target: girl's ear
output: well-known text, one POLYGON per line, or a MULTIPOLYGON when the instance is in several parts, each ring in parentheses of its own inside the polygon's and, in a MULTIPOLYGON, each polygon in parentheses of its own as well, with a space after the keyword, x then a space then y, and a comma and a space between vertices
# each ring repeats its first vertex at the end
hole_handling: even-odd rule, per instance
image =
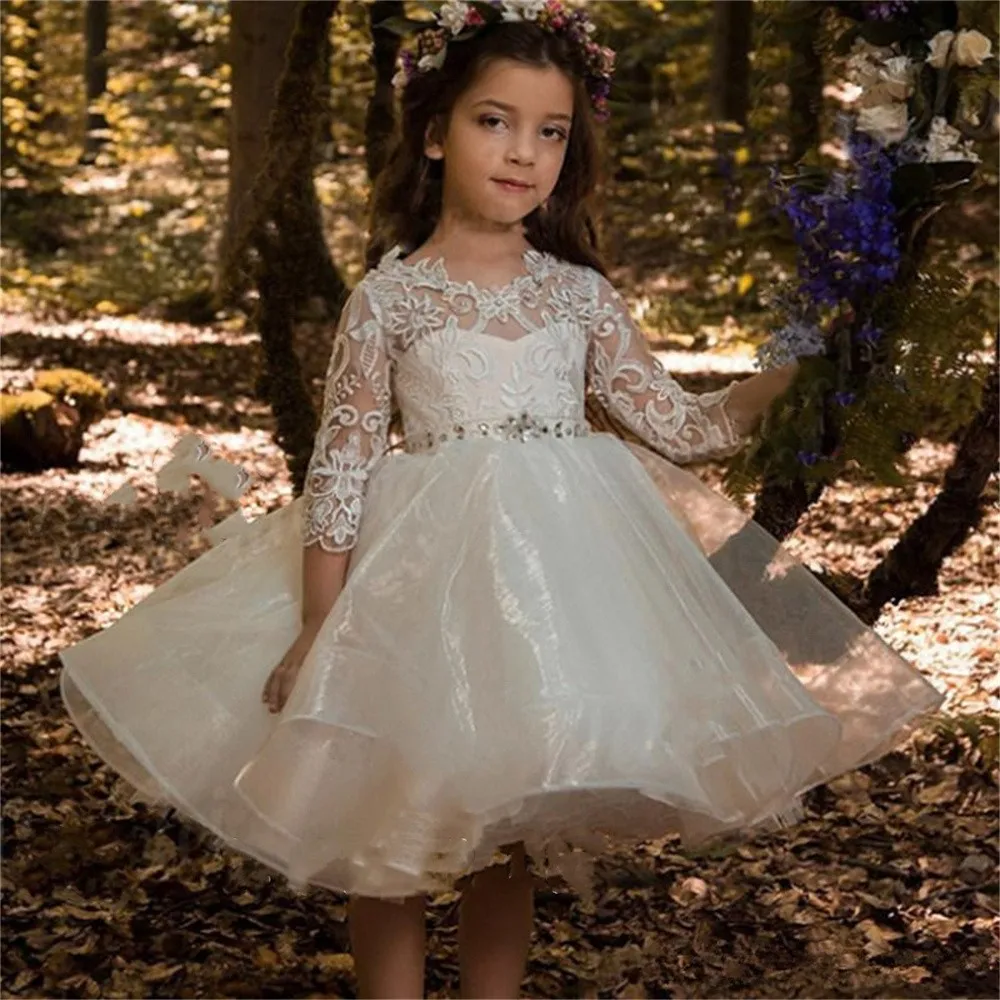
POLYGON ((424 140, 424 153, 429 159, 436 160, 443 160, 444 156, 444 151, 442 141, 440 123, 438 119, 434 118, 429 122, 425 131, 424 140))

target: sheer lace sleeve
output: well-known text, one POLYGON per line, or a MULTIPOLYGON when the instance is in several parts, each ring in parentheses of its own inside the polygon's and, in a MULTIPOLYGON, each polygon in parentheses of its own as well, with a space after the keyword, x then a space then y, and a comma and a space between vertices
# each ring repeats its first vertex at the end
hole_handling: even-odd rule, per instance
POLYGON ((382 325, 374 314, 364 280, 352 292, 342 310, 327 371, 322 414, 306 476, 304 489, 303 546, 319 543, 327 552, 349 551, 356 543, 368 479, 372 468, 386 450, 391 412, 391 368, 382 325))
POLYGON ((645 338, 629 313, 624 299, 604 277, 595 271, 596 293, 592 300, 593 309, 588 350, 588 380, 594 394, 609 414, 622 422, 653 450, 679 465, 734 454, 745 444, 748 436, 741 432, 727 407, 729 395, 738 379, 719 390, 700 394, 686 391, 669 375, 649 348, 645 338))

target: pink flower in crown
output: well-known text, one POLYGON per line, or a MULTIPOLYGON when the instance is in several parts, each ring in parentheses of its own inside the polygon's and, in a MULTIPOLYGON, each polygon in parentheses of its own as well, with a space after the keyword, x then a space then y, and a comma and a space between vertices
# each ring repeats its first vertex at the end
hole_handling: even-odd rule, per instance
MULTIPOLYGON (((502 7, 501 20, 507 22, 530 21, 547 31, 554 31, 563 35, 582 56, 588 78, 587 84, 593 107, 599 119, 605 120, 609 117, 607 100, 615 58, 614 50, 599 45, 588 37, 597 29, 582 9, 571 10, 560 0, 490 0, 490 7, 497 11, 502 7)), ((475 29, 487 23, 483 15, 466 0, 446 0, 440 6, 436 20, 440 27, 426 29, 417 33, 416 56, 402 50, 399 59, 399 68, 392 81, 395 87, 408 84, 415 76, 428 71, 441 69, 445 61, 449 42, 458 40, 466 29, 475 29)))

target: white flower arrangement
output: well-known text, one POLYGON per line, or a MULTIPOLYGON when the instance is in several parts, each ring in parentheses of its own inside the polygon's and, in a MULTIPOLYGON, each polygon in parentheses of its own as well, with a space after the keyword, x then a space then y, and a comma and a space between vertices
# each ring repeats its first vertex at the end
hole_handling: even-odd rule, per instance
POLYGON ((960 131, 948 123, 944 117, 938 115, 932 119, 927 137, 924 142, 922 162, 965 161, 980 162, 981 158, 975 152, 970 141, 964 139, 960 131))
POLYGON ((847 76, 856 89, 851 99, 858 109, 857 128, 873 137, 883 146, 902 141, 906 136, 911 125, 906 102, 915 89, 915 66, 906 56, 897 54, 895 48, 874 46, 859 37, 855 42, 847 62, 847 76))
POLYGON ((879 82, 880 69, 887 60, 893 56, 894 51, 892 47, 876 46, 859 37, 854 42, 846 63, 846 76, 849 81, 866 90, 879 82))
POLYGON ((888 57, 877 69, 877 74, 871 86, 867 88, 862 98, 862 106, 872 106, 897 101, 905 101, 913 94, 915 87, 915 66, 911 60, 904 55, 888 57))
MULTIPOLYGON (((981 158, 973 151, 971 142, 964 140, 960 131, 939 116, 932 119, 927 139, 907 138, 913 121, 908 114, 907 101, 914 91, 918 66, 905 56, 899 54, 897 46, 875 46, 860 38, 855 41, 847 61, 846 76, 856 89, 848 99, 857 109, 857 128, 876 139, 882 147, 907 141, 906 160, 923 162, 966 161, 979 162, 981 158)), ((942 70, 952 65, 978 67, 991 57, 991 40, 977 30, 941 30, 927 43, 929 51, 926 62, 935 69, 942 70)))
MULTIPOLYGON (((848 59, 847 76, 860 90, 853 101, 858 109, 856 127, 874 138, 883 146, 906 141, 903 160, 929 163, 953 161, 980 162, 980 158, 959 130, 940 115, 933 118, 926 138, 908 137, 913 120, 908 116, 907 101, 914 91, 916 67, 906 56, 896 54, 896 47, 878 47, 858 38, 848 59)), ((939 31, 928 44, 929 53, 926 62, 938 71, 953 65, 976 67, 991 57, 991 40, 976 30, 948 31, 939 31)))
POLYGON ((911 124, 906 103, 893 103, 861 108, 858 113, 856 126, 858 130, 867 133, 884 147, 890 144, 901 142, 907 135, 911 124))
POLYGON ((992 41, 977 30, 963 30, 956 33, 949 30, 941 30, 928 42, 929 54, 926 61, 935 69, 943 69, 950 65, 973 67, 981 66, 986 60, 992 57, 992 41))
POLYGON ((990 39, 976 30, 963 30, 958 33, 955 43, 955 53, 958 64, 963 66, 976 67, 982 65, 985 60, 991 57, 991 50, 992 44, 990 39))

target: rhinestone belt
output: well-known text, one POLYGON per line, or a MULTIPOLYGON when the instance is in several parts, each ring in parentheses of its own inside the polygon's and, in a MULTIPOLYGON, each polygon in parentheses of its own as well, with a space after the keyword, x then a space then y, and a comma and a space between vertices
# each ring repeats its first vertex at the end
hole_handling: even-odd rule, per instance
POLYGON ((519 414, 496 420, 479 421, 467 424, 455 424, 449 431, 419 433, 405 438, 404 450, 408 452, 428 450, 445 441, 481 438, 490 438, 502 440, 525 440, 537 438, 562 438, 586 436, 592 432, 586 421, 572 418, 537 418, 524 411, 519 414))

